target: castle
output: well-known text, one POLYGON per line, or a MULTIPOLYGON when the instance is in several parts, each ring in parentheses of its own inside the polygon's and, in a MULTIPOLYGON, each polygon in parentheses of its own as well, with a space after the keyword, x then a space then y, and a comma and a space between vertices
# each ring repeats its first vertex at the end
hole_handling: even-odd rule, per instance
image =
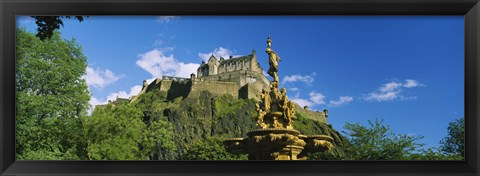
MULTIPOLYGON (((123 102, 135 102, 141 94, 154 90, 159 90, 167 92, 167 99, 172 100, 179 97, 188 98, 198 98, 201 92, 206 91, 216 96, 228 94, 236 98, 260 100, 258 96, 264 89, 270 89, 270 82, 263 74, 263 70, 258 62, 255 50, 252 50, 252 53, 246 56, 225 58, 221 57, 218 59, 212 55, 206 63, 203 61, 197 70, 197 74, 191 73, 190 78, 186 78, 167 76, 162 76, 162 78, 157 78, 149 84, 144 79, 142 89, 138 95, 131 97, 127 99, 123 98, 118 98, 114 101, 109 103, 115 104, 123 102)), ((314 112, 300 107, 296 104, 298 110, 309 118, 327 123, 328 111, 314 112)))
POLYGON ((257 95, 265 88, 269 89, 269 80, 262 74, 263 70, 257 59, 255 50, 252 50, 252 53, 248 55, 234 58, 230 56, 229 60, 222 57, 218 60, 213 54, 206 63, 203 61, 197 70, 197 74, 192 73, 189 78, 184 78, 165 76, 155 79, 152 83, 148 84, 144 79, 142 91, 136 96, 130 98, 130 102, 134 102, 140 95, 151 90, 158 89, 167 92, 167 99, 174 99, 178 97, 189 98, 194 98, 198 97, 200 92, 207 91, 215 95, 220 95, 229 94, 236 98, 251 99, 251 98, 258 99, 257 95))

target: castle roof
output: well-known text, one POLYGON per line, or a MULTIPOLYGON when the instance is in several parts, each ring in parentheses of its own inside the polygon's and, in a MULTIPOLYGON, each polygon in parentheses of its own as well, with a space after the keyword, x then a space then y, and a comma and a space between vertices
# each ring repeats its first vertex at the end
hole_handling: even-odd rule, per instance
MULTIPOLYGON (((254 55, 255 54, 251 54, 249 55, 238 57, 227 59, 221 59, 224 57, 221 57, 220 62, 219 66, 220 65, 224 65, 230 63, 232 63, 243 60, 248 61, 252 60, 252 59, 254 55)), ((199 67, 199 68, 208 67, 208 63, 202 62, 200 66, 199 67)), ((215 58, 214 56, 213 58, 215 58)))
POLYGON ((251 54, 249 55, 243 56, 229 59, 223 60, 220 62, 220 65, 222 65, 235 62, 243 60, 249 61, 247 60, 252 60, 253 56, 253 54, 251 54))
POLYGON ((199 67, 200 68, 207 67, 209 66, 205 63, 202 63, 199 67))

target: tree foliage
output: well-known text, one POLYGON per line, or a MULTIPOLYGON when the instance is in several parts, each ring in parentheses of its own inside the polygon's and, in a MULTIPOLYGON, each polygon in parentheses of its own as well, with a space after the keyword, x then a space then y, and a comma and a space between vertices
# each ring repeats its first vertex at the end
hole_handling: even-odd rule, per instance
POLYGON ((164 151, 162 154, 166 151, 174 150, 174 145, 171 139, 173 135, 172 126, 166 121, 152 121, 147 124, 143 122, 143 112, 139 109, 131 105, 127 103, 113 105, 112 104, 99 108, 95 109, 91 117, 84 118, 84 126, 87 145, 87 158, 91 160, 145 160, 149 159, 160 150, 164 151))
POLYGON ((448 129, 448 134, 440 143, 442 144, 440 148, 440 149, 448 155, 452 155, 464 157, 465 135, 465 131, 464 118, 459 118, 454 121, 449 123, 448 129))
MULTIPOLYGON (((69 19, 73 17, 71 16, 30 16, 34 19, 37 26, 37 32, 36 36, 38 37, 42 40, 49 39, 52 37, 55 30, 60 28, 60 26, 63 26, 63 22, 62 18, 66 18, 69 19)), ((83 16, 76 16, 72 18, 74 18, 81 22, 83 21, 83 16)))
POLYGON ((41 41, 32 34, 27 32, 23 29, 18 29, 16 35, 16 127, 16 150, 18 158, 27 160, 40 158, 59 159, 78 159, 77 153, 82 147, 80 132, 81 131, 80 120, 86 113, 90 96, 86 82, 81 77, 85 74, 86 62, 86 58, 83 54, 81 48, 76 44, 75 40, 68 41, 62 40, 59 33, 55 33, 50 39, 41 41))
POLYGON ((351 146, 346 148, 350 160, 398 160, 405 159, 416 151, 417 151, 419 147, 424 146, 417 141, 423 138, 422 136, 414 136, 402 134, 395 134, 389 127, 382 124, 384 122, 377 119, 374 122, 368 121, 369 127, 363 126, 358 123, 352 124, 347 122, 344 128, 349 131, 344 132, 351 144, 351 146))
POLYGON ((195 141, 187 146, 187 151, 181 155, 180 160, 246 160, 247 158, 246 154, 241 155, 237 155, 227 152, 223 143, 223 139, 216 137, 211 138, 203 139, 195 141))
POLYGON ((117 107, 110 104, 110 105, 104 108, 97 108, 92 114, 92 116, 84 118, 83 122, 84 126, 87 145, 87 158, 90 160, 125 160, 144 159, 147 157, 143 155, 138 145, 142 142, 145 126, 141 121, 142 113, 136 109, 126 105, 117 107))
POLYGON ((418 153, 413 154, 407 157, 407 159, 412 160, 463 160, 463 157, 458 155, 445 154, 445 153, 438 149, 434 148, 427 148, 429 149, 424 149, 422 150, 418 153))

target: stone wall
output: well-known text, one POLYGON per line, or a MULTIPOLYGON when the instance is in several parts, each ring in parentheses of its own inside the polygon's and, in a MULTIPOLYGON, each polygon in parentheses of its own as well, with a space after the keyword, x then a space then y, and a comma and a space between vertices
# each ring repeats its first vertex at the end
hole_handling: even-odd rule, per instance
POLYGON ((259 90, 261 90, 264 88, 268 88, 269 86, 269 80, 264 76, 260 73, 251 71, 247 70, 249 71, 238 71, 220 74, 218 75, 213 75, 202 77, 196 78, 196 80, 201 81, 214 81, 233 82, 238 83, 240 87, 241 87, 248 83, 253 85, 253 86, 259 90))
POLYGON ((295 103, 296 105, 295 111, 300 113, 304 115, 307 118, 321 122, 326 123, 327 123, 328 119, 327 116, 329 116, 325 113, 321 111, 312 111, 299 106, 299 105, 295 103))
POLYGON ((156 89, 166 91, 169 99, 174 99, 181 96, 185 98, 191 96, 195 97, 197 92, 208 91, 215 95, 229 94, 236 98, 256 98, 256 95, 264 88, 269 88, 269 82, 262 74, 247 70, 242 71, 238 71, 215 75, 207 76, 196 78, 192 75, 193 78, 178 78, 165 76, 161 79, 157 78, 150 84, 142 89, 139 94, 131 98, 131 102, 135 101, 143 93, 156 89), (249 85, 242 90, 239 89, 248 84, 249 85), (189 95, 193 93, 195 95, 189 95))
POLYGON ((229 94, 236 98, 238 98, 238 91, 240 88, 238 84, 231 82, 211 81, 199 81, 197 80, 192 82, 192 84, 188 97, 191 98, 195 98, 199 92, 206 91, 210 92, 214 95, 220 96, 225 94, 229 94))
POLYGON ((240 98, 249 99, 256 99, 258 101, 260 100, 258 96, 260 92, 260 91, 250 84, 247 83, 247 84, 241 87, 239 91, 239 96, 240 98))

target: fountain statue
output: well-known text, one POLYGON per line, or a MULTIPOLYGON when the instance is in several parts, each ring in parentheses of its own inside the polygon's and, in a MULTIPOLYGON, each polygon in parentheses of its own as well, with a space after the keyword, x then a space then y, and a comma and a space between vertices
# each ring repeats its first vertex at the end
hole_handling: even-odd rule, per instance
POLYGON ((270 90, 264 88, 259 95, 260 101, 256 105, 257 119, 257 129, 248 132, 246 138, 231 138, 224 141, 227 151, 238 154, 248 154, 248 160, 305 160, 307 153, 324 151, 333 149, 333 138, 326 135, 313 135, 307 136, 294 129, 294 121, 296 120, 295 111, 295 106, 293 102, 289 100, 286 94, 287 90, 283 87, 279 92, 278 63, 281 59, 271 47, 272 41, 269 34, 267 41, 267 47, 266 52, 269 56, 269 66, 268 73, 273 79, 270 84, 270 90))

